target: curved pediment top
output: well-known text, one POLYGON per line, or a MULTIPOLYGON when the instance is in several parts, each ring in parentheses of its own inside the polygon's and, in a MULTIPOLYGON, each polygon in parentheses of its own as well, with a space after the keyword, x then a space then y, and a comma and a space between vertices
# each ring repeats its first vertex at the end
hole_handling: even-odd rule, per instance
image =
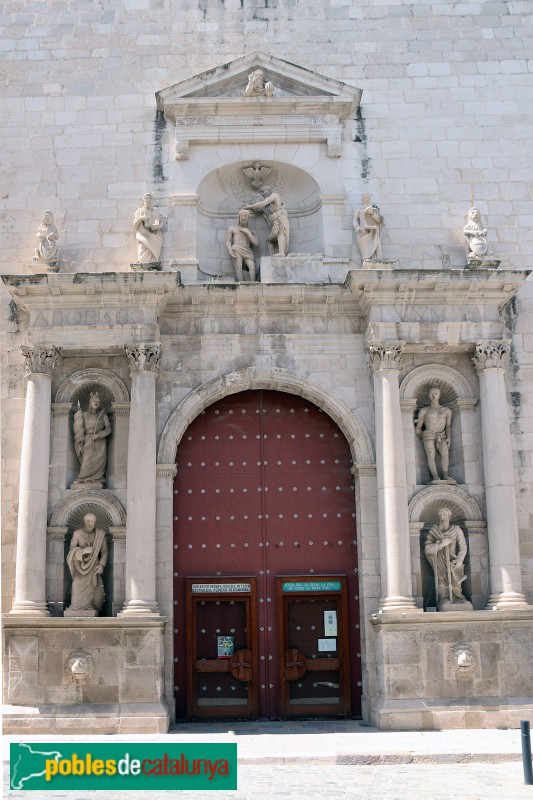
POLYGON ((179 82, 156 93, 158 108, 168 114, 174 104, 182 105, 185 100, 192 102, 211 99, 238 98, 244 103, 252 103, 260 101, 267 104, 272 104, 284 98, 308 97, 341 100, 354 110, 358 107, 362 91, 357 88, 260 51, 256 51, 179 82), (272 97, 243 97, 244 91, 247 84, 249 74, 255 69, 262 69, 265 79, 274 85, 274 93, 272 97))

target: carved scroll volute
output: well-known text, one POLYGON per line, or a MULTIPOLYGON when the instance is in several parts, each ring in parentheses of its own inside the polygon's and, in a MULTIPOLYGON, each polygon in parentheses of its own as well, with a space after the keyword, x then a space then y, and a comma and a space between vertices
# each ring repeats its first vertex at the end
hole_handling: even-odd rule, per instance
POLYGON ((232 676, 236 679, 243 682, 250 682, 252 679, 252 659, 250 650, 239 650, 230 657, 229 670, 232 676))
POLYGON ((301 652, 296 649, 287 649, 285 652, 285 661, 284 665, 285 669, 285 679, 291 681, 301 678, 307 672, 307 664, 306 657, 301 652))

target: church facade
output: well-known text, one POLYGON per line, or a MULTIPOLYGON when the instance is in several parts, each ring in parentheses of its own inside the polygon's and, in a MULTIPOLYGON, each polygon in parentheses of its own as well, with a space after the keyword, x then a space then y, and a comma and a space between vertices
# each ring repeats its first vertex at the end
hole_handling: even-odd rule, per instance
POLYGON ((30 9, 12 20, 14 38, 6 40, 13 87, 6 95, 11 173, 4 214, 2 412, 4 725, 6 732, 161 732, 179 720, 362 718, 385 730, 512 726, 531 714, 533 585, 530 299, 531 199, 516 160, 526 146, 521 11, 504 3, 475 3, 476 37, 456 4, 361 3, 262 5, 177 4, 183 18, 171 21, 159 2, 141 0, 70 16, 59 1, 55 26, 30 9))

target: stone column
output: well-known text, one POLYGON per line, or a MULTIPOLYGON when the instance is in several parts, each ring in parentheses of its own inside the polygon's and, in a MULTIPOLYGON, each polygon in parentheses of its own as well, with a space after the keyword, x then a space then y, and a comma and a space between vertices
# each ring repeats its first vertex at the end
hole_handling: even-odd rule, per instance
POLYGON ((160 344, 155 344, 125 346, 125 350, 130 364, 132 380, 127 461, 127 503, 125 603, 121 615, 142 616, 159 614, 156 598, 156 427, 155 384, 160 362, 160 344))
POLYGON ((51 398, 51 384, 53 371, 61 364, 60 350, 52 346, 24 347, 20 348, 26 360, 25 368, 28 375, 21 457, 16 561, 15 599, 11 614, 38 616, 48 616, 45 591, 47 511, 50 450, 51 398))
POLYGON ((523 607, 527 604, 522 589, 514 470, 504 374, 504 357, 511 347, 507 341, 491 341, 477 344, 475 356, 472 361, 479 375, 481 419, 489 552, 491 590, 487 606, 494 609, 523 607))
POLYGON ((379 609, 383 612, 400 612, 416 608, 412 593, 410 554, 410 539, 406 479, 406 463, 399 389, 399 378, 400 362, 405 342, 370 342, 368 346, 370 362, 374 379, 374 389, 378 510, 382 596, 379 609))

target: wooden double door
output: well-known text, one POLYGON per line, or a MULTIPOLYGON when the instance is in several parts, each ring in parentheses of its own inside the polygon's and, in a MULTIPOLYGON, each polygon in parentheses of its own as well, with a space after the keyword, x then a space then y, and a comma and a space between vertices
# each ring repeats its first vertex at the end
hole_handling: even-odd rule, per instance
POLYGON ((329 416, 303 398, 272 391, 249 391, 229 396, 206 409, 188 428, 178 449, 174 497, 174 680, 177 718, 229 716, 276 719, 285 716, 360 716, 361 667, 355 506, 350 451, 343 434, 329 416), (283 584, 317 580, 340 581, 341 588, 329 588, 329 595, 305 586, 300 593, 283 584), (199 589, 208 584, 249 584, 247 591, 199 589), (229 658, 219 658, 219 637, 228 637, 229 658), (336 612, 337 636, 332 636, 334 615, 329 614, 330 626, 325 628, 326 612, 336 612), (252 681, 240 679, 252 670, 252 681))

